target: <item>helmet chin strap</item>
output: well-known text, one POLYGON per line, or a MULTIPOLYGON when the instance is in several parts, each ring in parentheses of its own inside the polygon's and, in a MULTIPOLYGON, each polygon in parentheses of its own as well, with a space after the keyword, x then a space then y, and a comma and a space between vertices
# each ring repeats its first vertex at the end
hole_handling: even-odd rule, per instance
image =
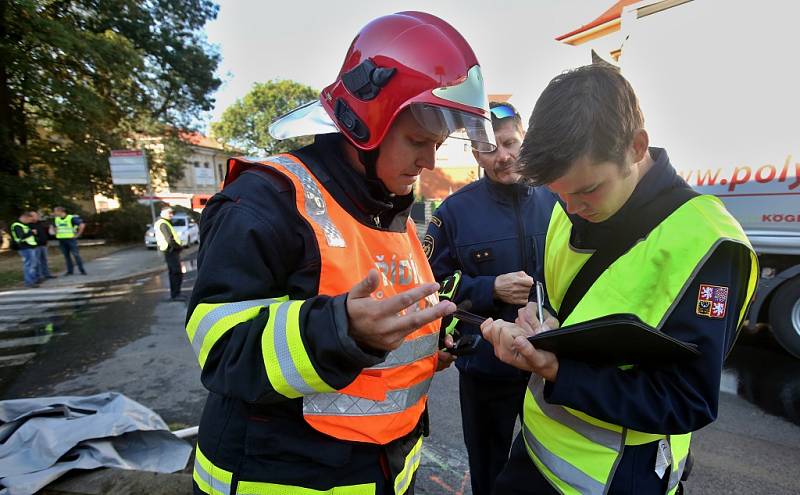
POLYGON ((396 195, 391 193, 377 175, 377 161, 379 154, 379 146, 371 150, 364 150, 358 149, 358 157, 365 169, 367 182, 370 193, 375 199, 384 200, 390 199, 396 195))

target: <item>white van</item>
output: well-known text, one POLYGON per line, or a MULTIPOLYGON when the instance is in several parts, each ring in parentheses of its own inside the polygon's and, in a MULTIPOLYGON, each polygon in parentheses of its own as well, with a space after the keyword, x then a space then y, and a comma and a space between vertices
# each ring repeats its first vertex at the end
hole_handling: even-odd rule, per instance
MULTIPOLYGON (((185 246, 189 246, 195 244, 199 244, 199 226, 189 215, 175 214, 172 219, 172 224, 179 236, 181 244, 185 246)), ((149 224, 144 236, 144 243, 146 248, 151 249, 155 249, 157 245, 155 234, 152 224, 149 224)))

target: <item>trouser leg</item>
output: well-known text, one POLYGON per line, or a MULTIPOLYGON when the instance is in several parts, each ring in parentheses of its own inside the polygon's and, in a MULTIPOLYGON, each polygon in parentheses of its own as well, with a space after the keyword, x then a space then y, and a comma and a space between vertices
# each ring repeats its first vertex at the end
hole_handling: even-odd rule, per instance
POLYGON ((493 495, 557 495, 558 493, 543 476, 531 460, 525 448, 521 432, 513 443, 509 459, 507 463, 496 479, 493 491, 493 495))
POLYGON ((83 264, 82 259, 80 255, 78 246, 77 239, 71 239, 70 245, 70 249, 75 259, 75 263, 76 263, 79 270, 81 274, 86 274, 83 264))
POLYGON ((24 249, 19 251, 23 261, 23 278, 25 285, 30 286, 36 284, 38 281, 38 266, 36 252, 35 248, 31 249, 24 249))
POLYGON ((170 297, 173 298, 178 297, 180 294, 183 275, 181 270, 180 261, 180 254, 177 252, 164 252, 165 259, 168 269, 168 273, 170 288, 170 297))
POLYGON ((66 274, 73 274, 73 263, 70 255, 70 251, 69 240, 59 240, 59 247, 65 259, 66 267, 66 274))
POLYGON ((49 269, 48 263, 48 259, 47 246, 40 246, 36 248, 39 268, 39 278, 50 278, 51 276, 49 269))
POLYGON ((462 425, 468 454, 473 495, 489 495, 495 480, 507 461, 512 440, 515 423, 520 414, 526 386, 524 381, 507 381, 487 379, 464 373, 459 373, 459 389, 462 417, 462 425))

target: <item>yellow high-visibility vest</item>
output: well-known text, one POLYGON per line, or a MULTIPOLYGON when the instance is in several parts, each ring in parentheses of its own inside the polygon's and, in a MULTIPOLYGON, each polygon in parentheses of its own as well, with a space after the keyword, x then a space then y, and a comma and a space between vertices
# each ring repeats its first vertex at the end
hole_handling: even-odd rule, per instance
MULTIPOLYGON (((694 277, 696 271, 722 242, 733 242, 750 253, 749 277, 745 304, 735 309, 740 326, 759 277, 757 258, 741 227, 716 197, 706 195, 693 198, 681 206, 625 254, 616 260, 591 286, 562 326, 579 323, 610 314, 627 313, 636 315, 646 324, 660 329, 694 277)), ((524 403, 523 436, 528 454, 539 470, 562 494, 603 495, 610 484, 625 445, 639 445, 664 439, 669 444, 672 458, 667 494, 676 493, 688 453, 691 434, 672 435, 640 432, 603 421, 571 408, 547 403, 544 398, 544 379, 534 374, 530 380, 524 403)), ((592 253, 576 251, 569 243, 572 224, 561 206, 556 203, 547 232, 545 255, 545 278, 550 301, 557 312, 573 279, 592 253)))
POLYGON ((171 235, 174 239, 176 243, 181 244, 180 238, 170 221, 163 218, 159 218, 154 225, 154 231, 158 247, 160 251, 165 252, 168 250, 169 244, 169 240, 163 233, 161 229, 161 225, 167 225, 171 235))

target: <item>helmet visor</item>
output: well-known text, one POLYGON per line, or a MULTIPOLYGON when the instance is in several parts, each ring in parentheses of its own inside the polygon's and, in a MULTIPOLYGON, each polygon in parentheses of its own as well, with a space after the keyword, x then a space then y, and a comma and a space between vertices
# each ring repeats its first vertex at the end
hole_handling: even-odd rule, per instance
POLYGON ((276 119, 269 125, 268 132, 274 139, 281 140, 297 137, 340 132, 334 124, 322 106, 319 100, 314 100, 303 105, 276 119))
POLYGON ((496 143, 490 120, 471 113, 451 108, 427 104, 414 103, 410 107, 411 112, 419 125, 428 132, 443 137, 448 137, 471 141, 472 148, 479 152, 493 152, 496 148, 496 143))

